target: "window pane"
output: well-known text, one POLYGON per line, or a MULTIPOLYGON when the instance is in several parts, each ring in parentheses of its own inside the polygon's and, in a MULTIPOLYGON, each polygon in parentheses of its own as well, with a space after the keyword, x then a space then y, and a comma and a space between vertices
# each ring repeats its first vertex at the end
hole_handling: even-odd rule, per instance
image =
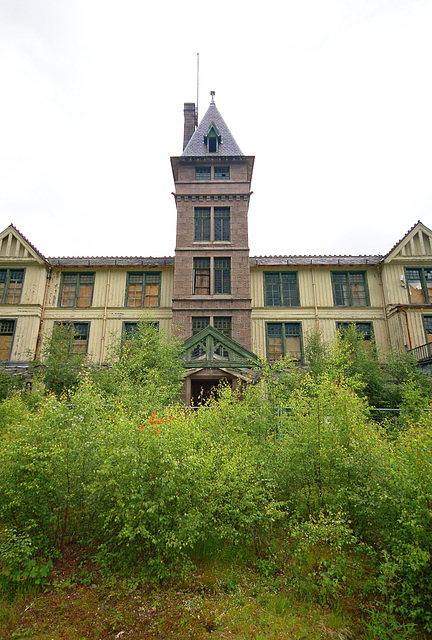
POLYGON ((93 291, 93 284, 81 284, 79 288, 79 292, 77 304, 78 307, 87 307, 91 306, 92 295, 93 291))
POLYGON ((12 343, 15 321, 13 320, 0 320, 0 361, 9 360, 12 343))
POLYGON ((73 307, 75 303, 75 299, 76 285, 74 284, 64 284, 62 294, 61 302, 61 306, 68 307, 73 307))
POLYGON ((214 258, 214 269, 215 289, 214 287, 215 294, 228 294, 231 292, 230 275, 230 258, 214 258))
POLYGON ((215 167, 214 170, 214 176, 215 180, 230 179, 230 167, 215 167))
POLYGON ((196 167, 195 170, 195 178, 198 180, 210 180, 211 178, 211 167, 196 167))
POLYGON ((210 242, 210 208, 204 207, 200 208, 195 208, 194 212, 195 214, 194 241, 203 241, 210 242))
POLYGON ((144 303, 146 307, 157 307, 159 303, 159 284, 146 284, 145 297, 145 303, 144 303))
POLYGON ((347 275, 344 273, 333 273, 332 275, 334 296, 334 304, 337 306, 344 306, 348 305, 347 288, 347 275))
POLYGON ((299 306, 299 301, 297 281, 297 273, 281 273, 280 276, 281 280, 282 296, 282 306, 299 306))
POLYGON ((208 317, 193 317, 192 320, 192 335, 194 335, 208 326, 209 326, 210 322, 210 318, 208 317))
POLYGON ((352 306, 366 306, 367 303, 366 298, 366 292, 364 278, 364 273, 350 273, 349 277, 351 296, 351 300, 352 306))
POLYGON ((232 317, 214 317, 213 322, 215 328, 220 331, 226 336, 231 337, 232 331, 232 317))
POLYGON ((142 307, 142 298, 143 288, 142 284, 133 284, 130 279, 128 294, 127 307, 142 307))
POLYGON ((281 298, 279 282, 279 273, 264 273, 265 283, 265 306, 281 306, 281 298))
POLYGON ((230 207, 214 207, 214 241, 230 241, 230 207))
POLYGON ((71 347, 71 354, 85 354, 87 351, 88 331, 89 327, 88 323, 74 323, 73 326, 74 330, 73 339, 71 347))
POLYGON ((5 361, 9 360, 12 343, 12 336, 6 335, 1 335, 0 333, 0 360, 5 361))
POLYGON ((406 276, 408 285, 410 300, 411 304, 421 304, 425 303, 425 299, 421 280, 420 269, 406 269, 406 276))

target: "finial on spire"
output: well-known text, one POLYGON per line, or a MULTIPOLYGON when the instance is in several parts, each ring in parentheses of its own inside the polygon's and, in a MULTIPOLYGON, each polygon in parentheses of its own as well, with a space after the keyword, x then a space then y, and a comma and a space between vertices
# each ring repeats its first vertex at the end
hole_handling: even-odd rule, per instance
POLYGON ((215 103, 214 102, 215 91, 210 91, 211 99, 211 103, 215 103))

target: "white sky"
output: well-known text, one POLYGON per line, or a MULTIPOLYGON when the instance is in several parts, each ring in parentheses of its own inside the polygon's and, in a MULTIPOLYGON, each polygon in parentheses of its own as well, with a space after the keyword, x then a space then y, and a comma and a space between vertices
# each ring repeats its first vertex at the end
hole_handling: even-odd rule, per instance
POLYGON ((432 228, 432 0, 273 0, 257 3, 244 0, 217 3, 131 0, 0 0, 0 229, 12 222, 45 256, 90 255, 174 255, 176 214, 169 156, 182 155, 183 103, 196 99, 196 52, 200 53, 200 115, 204 114, 210 101, 210 90, 216 90, 216 104, 244 154, 256 156, 249 224, 251 255, 385 253, 419 219, 432 228))

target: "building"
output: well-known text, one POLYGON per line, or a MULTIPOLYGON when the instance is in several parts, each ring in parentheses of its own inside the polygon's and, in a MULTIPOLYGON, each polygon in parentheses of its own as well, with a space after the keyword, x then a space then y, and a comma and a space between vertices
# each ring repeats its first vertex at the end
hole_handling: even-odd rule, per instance
POLYGON ((185 103, 184 149, 182 155, 171 158, 177 211, 176 257, 45 258, 12 224, 0 234, 0 361, 9 368, 25 368, 29 360, 38 355, 44 339, 51 334, 55 323, 71 323, 74 328, 73 352, 86 352, 93 363, 105 362, 113 336, 132 329, 141 318, 147 318, 167 334, 181 336, 185 349, 185 394, 188 401, 224 377, 234 386, 252 377, 256 356, 274 361, 285 354, 302 363, 304 338, 317 328, 325 340, 333 339, 337 330, 352 322, 367 340, 374 336, 380 352, 412 350, 421 364, 428 364, 432 359, 432 231, 418 221, 386 255, 356 256, 304 256, 250 257, 248 243, 248 214, 254 158, 242 153, 212 99, 211 105, 197 127, 195 120, 195 104, 185 103))

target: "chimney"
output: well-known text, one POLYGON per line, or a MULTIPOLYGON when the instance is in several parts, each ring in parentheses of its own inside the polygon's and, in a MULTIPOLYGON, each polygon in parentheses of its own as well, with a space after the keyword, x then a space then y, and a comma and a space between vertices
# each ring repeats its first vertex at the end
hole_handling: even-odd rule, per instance
POLYGON ((183 150, 185 149, 195 130, 196 121, 195 108, 195 103, 184 103, 184 131, 183 150))

